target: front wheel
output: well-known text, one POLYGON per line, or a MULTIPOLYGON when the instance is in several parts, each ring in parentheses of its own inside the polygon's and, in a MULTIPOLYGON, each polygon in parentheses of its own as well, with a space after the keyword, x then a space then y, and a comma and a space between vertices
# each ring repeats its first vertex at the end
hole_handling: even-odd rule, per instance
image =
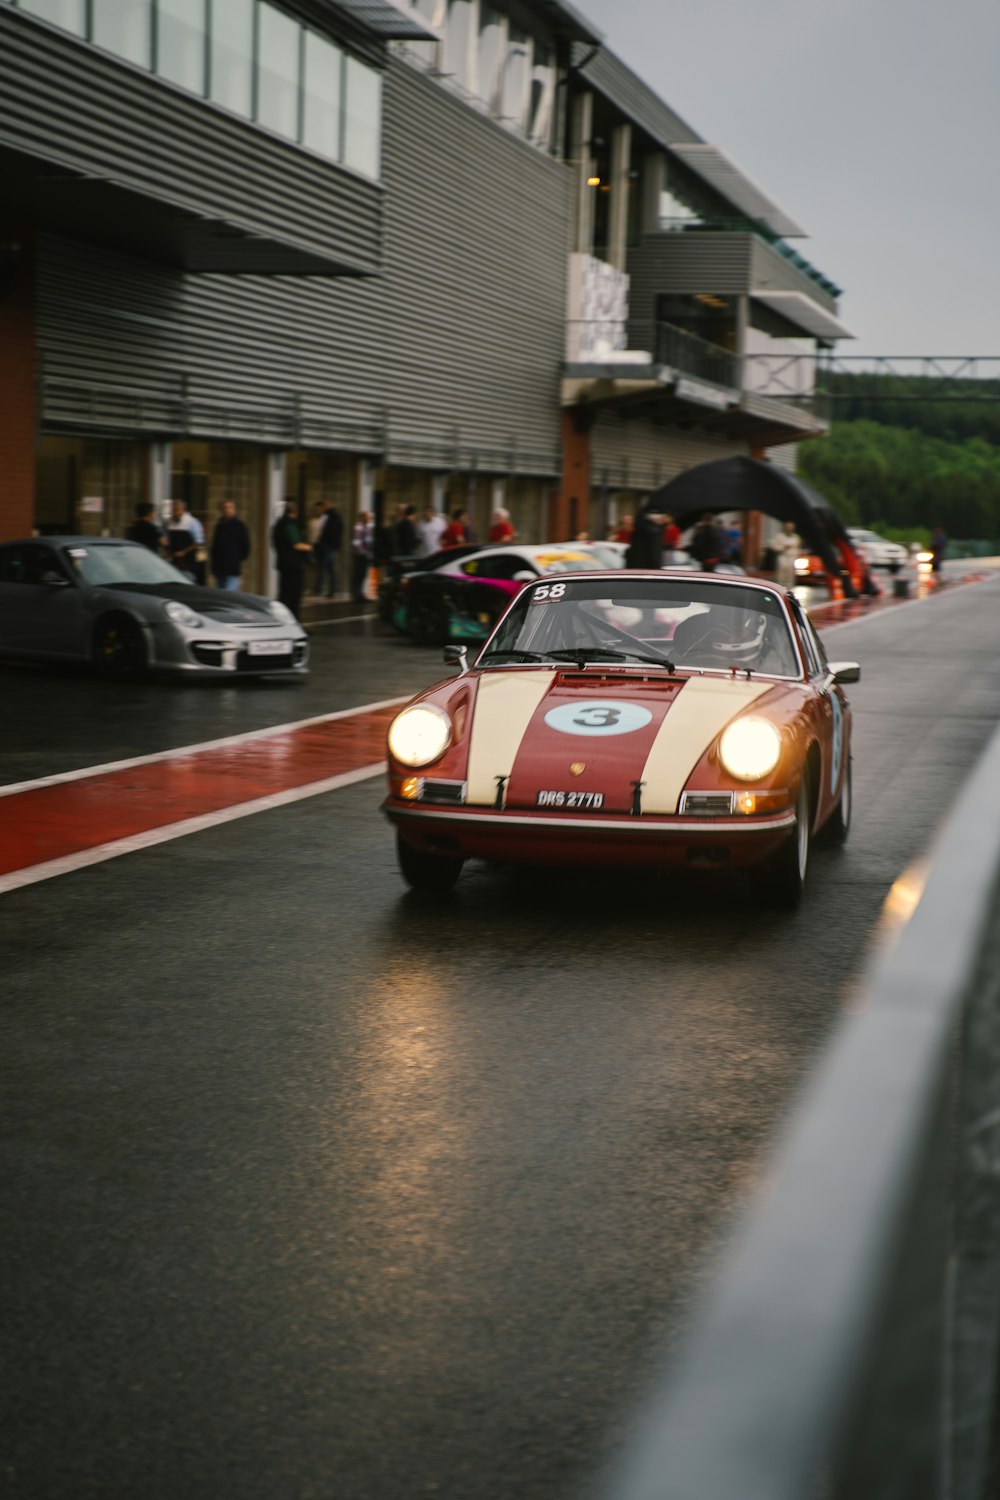
POLYGON ((453 888, 463 868, 464 861, 460 856, 437 855, 420 850, 405 842, 401 835, 397 834, 397 856, 399 867, 404 879, 415 891, 442 894, 453 888))
POLYGON ((118 679, 139 677, 147 670, 148 656, 145 638, 141 628, 134 620, 124 616, 113 616, 98 622, 94 630, 92 656, 97 670, 106 677, 118 679))
POLYGON ((811 841, 809 784, 807 773, 803 771, 796 806, 795 827, 772 862, 770 889, 776 904, 784 910, 794 910, 801 900, 808 867, 811 841))

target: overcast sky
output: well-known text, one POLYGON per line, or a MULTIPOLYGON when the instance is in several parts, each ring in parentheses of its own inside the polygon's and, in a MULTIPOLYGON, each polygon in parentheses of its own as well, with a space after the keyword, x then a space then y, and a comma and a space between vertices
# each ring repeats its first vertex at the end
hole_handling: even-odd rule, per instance
POLYGON ((578 8, 604 33, 606 45, 634 70, 705 140, 720 147, 783 209, 810 233, 792 244, 843 290, 839 315, 857 337, 839 344, 841 354, 1000 355, 1000 0, 642 0, 578 0, 578 8))

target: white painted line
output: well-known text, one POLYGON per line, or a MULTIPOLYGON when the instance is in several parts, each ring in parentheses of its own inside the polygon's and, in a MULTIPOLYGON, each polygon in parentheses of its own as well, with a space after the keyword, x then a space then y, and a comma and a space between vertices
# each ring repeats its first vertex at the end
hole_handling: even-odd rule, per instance
POLYGON ((0 894, 201 831, 229 822, 328 792, 377 776, 387 769, 384 761, 322 780, 163 826, 18 870, 0 876, 0 894))
POLYGON ((26 781, 0 786, 0 798, 21 792, 107 774, 144 765, 190 756, 206 751, 261 739, 276 737, 306 727, 372 712, 408 702, 413 693, 402 696, 370 703, 356 708, 329 713, 169 750, 97 765, 26 781))
POLYGON ((373 611, 366 614, 322 620, 308 620, 306 624, 309 631, 323 627, 367 620, 378 620, 378 614, 373 611))

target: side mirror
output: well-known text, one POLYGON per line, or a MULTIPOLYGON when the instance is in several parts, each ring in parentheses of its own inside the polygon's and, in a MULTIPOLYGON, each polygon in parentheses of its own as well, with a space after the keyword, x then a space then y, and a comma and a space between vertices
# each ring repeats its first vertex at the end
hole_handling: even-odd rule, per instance
POLYGON ((459 666, 461 672, 468 671, 468 651, 465 645, 447 645, 444 650, 443 659, 445 664, 459 666))
POLYGON ((537 575, 533 572, 529 570, 522 570, 514 573, 512 581, 520 583, 535 581, 537 575))
POLYGON ((861 677, 861 666, 855 662, 836 662, 829 664, 829 669, 834 681, 839 684, 847 684, 859 682, 861 677))
POLYGON ((54 570, 46 570, 41 574, 40 581, 43 585, 54 587, 69 587, 69 581, 66 577, 54 570))

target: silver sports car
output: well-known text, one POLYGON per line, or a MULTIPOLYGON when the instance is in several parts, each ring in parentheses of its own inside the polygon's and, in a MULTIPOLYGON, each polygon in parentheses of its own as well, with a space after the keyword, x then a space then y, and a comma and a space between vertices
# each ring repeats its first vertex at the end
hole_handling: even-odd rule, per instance
POLYGON ((0 544, 0 656, 88 660, 108 676, 135 676, 149 670, 219 675, 307 672, 309 638, 286 605, 259 596, 200 586, 139 543, 110 538, 55 536, 0 544))

